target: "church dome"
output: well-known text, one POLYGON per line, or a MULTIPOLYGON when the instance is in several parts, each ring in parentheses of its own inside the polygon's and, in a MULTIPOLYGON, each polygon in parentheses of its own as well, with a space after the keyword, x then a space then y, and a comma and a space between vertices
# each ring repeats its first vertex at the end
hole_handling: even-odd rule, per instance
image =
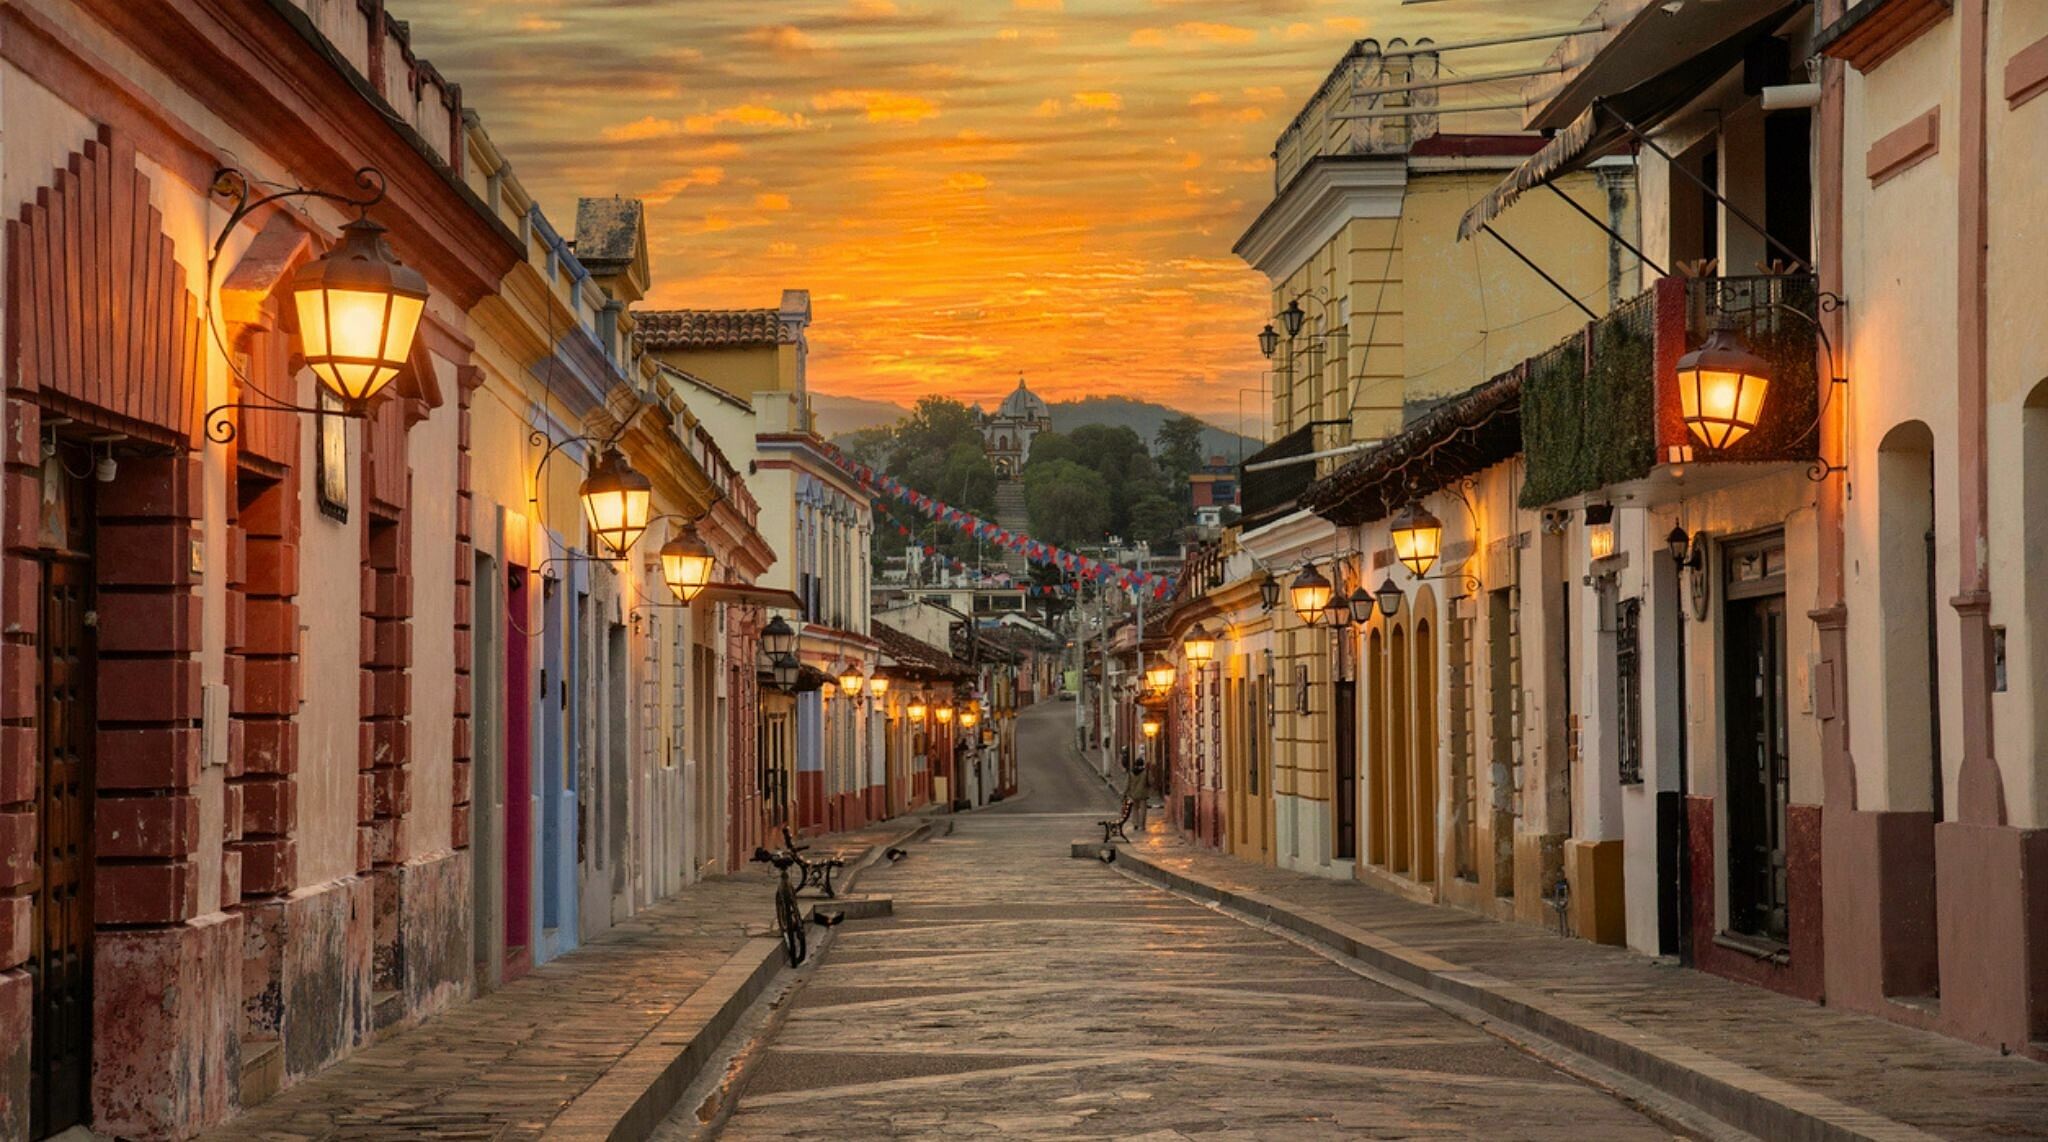
POLYGON ((997 414, 998 419, 1032 422, 1050 422, 1050 411, 1047 403, 1027 388, 1021 374, 1017 388, 1002 403, 997 414))

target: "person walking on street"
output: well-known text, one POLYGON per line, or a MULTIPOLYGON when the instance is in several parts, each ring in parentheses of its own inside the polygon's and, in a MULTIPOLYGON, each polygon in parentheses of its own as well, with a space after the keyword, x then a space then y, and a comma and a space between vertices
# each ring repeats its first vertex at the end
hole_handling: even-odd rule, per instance
POLYGON ((1146 830, 1148 803, 1150 794, 1149 777, 1145 763, 1141 760, 1127 765, 1130 773, 1122 796, 1132 804, 1132 822, 1135 830, 1141 833, 1146 830))

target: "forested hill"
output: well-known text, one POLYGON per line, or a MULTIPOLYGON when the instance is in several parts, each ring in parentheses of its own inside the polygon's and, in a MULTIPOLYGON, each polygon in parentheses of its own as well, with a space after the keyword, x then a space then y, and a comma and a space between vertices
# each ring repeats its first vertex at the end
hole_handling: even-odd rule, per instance
MULTIPOLYGON (((1145 441, 1155 441, 1162 426, 1183 414, 1177 411, 1154 403, 1116 396, 1050 403, 1054 430, 1065 434, 1085 425, 1128 428, 1145 441)), ((813 393, 812 402, 820 434, 832 440, 863 430, 892 426, 912 411, 892 403, 864 398, 813 393)), ((1239 459, 1240 437, 1227 426, 1205 423, 1201 444, 1204 456, 1221 456, 1233 464, 1239 459)), ((1262 446, 1256 438, 1257 427, 1250 428, 1250 438, 1242 440, 1243 454, 1248 455, 1262 446)), ((1258 412, 1248 404, 1245 412, 1249 423, 1258 412)))

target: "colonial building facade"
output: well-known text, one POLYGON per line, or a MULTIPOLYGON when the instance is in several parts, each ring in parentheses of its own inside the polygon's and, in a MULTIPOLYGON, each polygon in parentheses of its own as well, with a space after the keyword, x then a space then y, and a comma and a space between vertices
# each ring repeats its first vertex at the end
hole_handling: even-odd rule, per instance
POLYGON ((1180 675, 1169 697, 1174 782, 1200 805, 1192 835, 1249 857, 1289 864, 1308 851, 1336 874, 1509 921, 1546 925, 1811 1000, 1852 1007, 2010 1051, 2039 1053, 2048 1003, 2040 895, 2044 598, 2039 496, 2048 356, 2025 313, 2039 232, 2022 221, 2048 101, 2048 11, 2016 1, 1684 5, 1628 0, 1600 5, 1597 32, 1571 36, 1530 88, 1526 127, 1547 134, 1434 232, 1488 249, 1503 237, 1570 289, 1575 256, 1626 250, 1611 301, 1421 410, 1361 456, 1328 464, 1289 496, 1261 500, 1259 461, 1246 464, 1246 524, 1192 561, 1170 622, 1180 675), (1619 184, 1618 163, 1633 167, 1641 208, 1580 219, 1547 250, 1525 245, 1506 226, 1559 205, 1549 188, 1619 184), (1302 718, 1331 728, 1310 754, 1331 773, 1328 844, 1301 836, 1299 762, 1302 718), (1290 578, 1275 541, 1330 552, 1316 579, 1290 578), (1286 636, 1316 630, 1306 662, 1286 636))
POLYGON ((419 1020, 565 953, 704 874, 738 867, 783 818, 831 828, 886 813, 857 711, 763 674, 760 637, 778 615, 803 622, 809 673, 878 663, 866 633, 865 503, 816 453, 799 391, 782 393, 775 429, 732 439, 692 408, 700 388, 661 362, 635 308, 653 281, 640 203, 593 197, 563 226, 541 212, 456 86, 411 51, 404 25, 371 0, 236 5, 39 0, 0 6, 0 186, 5 186, 5 476, 0 478, 0 666, 0 1029, 0 1137, 42 1137, 78 1125, 121 1137, 188 1137, 351 1053, 387 1028, 419 1020), (419 312, 416 335, 390 337, 391 364, 373 377, 319 362, 338 329, 304 301, 326 253, 366 242, 419 312), (781 808, 761 754, 802 738, 819 781, 781 808), (639 488, 648 517, 599 533, 598 488, 639 488), (673 540, 701 572, 685 592, 661 556, 673 540), (771 737, 773 711, 801 708, 795 733, 771 737))

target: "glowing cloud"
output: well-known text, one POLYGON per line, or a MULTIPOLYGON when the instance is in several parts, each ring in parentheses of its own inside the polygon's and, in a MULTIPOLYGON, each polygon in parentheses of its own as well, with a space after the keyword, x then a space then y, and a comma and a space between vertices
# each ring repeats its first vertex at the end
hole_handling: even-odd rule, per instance
POLYGON ((939 107, 929 99, 904 92, 877 90, 835 90, 812 97, 812 108, 824 112, 854 109, 861 110, 868 121, 913 123, 939 116, 939 107))

